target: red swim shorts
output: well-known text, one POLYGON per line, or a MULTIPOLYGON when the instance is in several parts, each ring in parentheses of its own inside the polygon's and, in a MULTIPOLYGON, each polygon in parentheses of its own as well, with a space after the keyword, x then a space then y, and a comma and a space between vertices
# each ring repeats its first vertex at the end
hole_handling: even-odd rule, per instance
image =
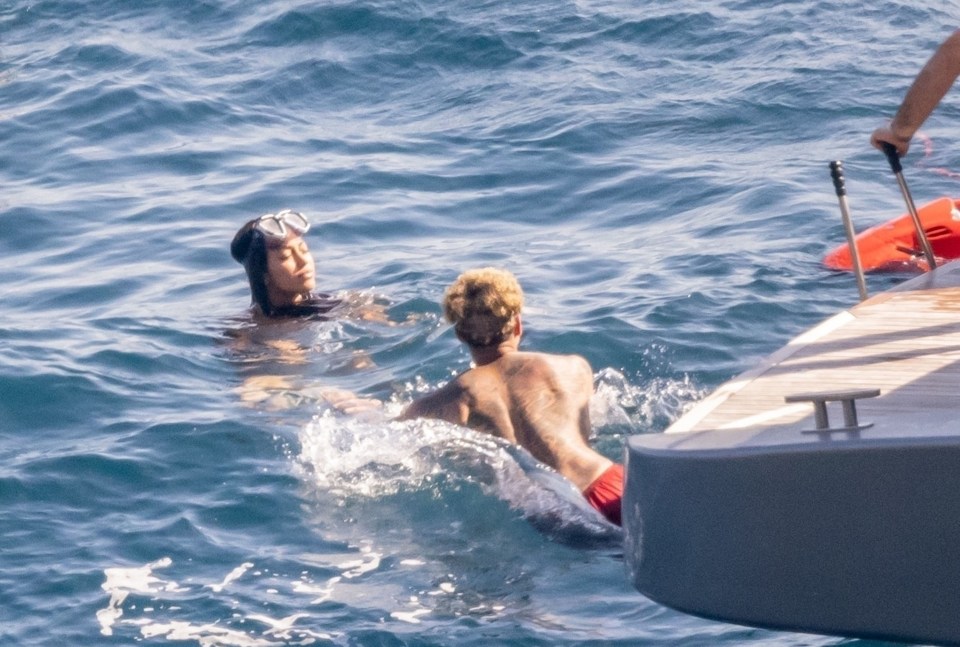
POLYGON ((584 490, 583 495, 591 505, 610 521, 617 525, 621 525, 621 503, 623 488, 624 473, 623 465, 614 463, 606 471, 584 490))

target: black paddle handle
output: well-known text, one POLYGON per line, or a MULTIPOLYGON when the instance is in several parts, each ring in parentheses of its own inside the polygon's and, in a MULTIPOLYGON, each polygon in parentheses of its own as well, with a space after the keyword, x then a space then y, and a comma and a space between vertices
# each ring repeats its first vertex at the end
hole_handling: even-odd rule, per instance
POLYGON ((882 149, 887 158, 894 175, 902 173, 902 167, 896 147, 892 144, 888 142, 882 142, 882 149))
POLYGON ((932 248, 914 204, 913 200, 902 174, 902 166, 896 148, 888 142, 882 142, 882 148, 897 180, 915 228, 917 238, 928 264, 929 269, 937 268, 937 262, 932 248))
POLYGON ((831 177, 833 181, 837 196, 842 197, 846 195, 845 180, 843 173, 842 161, 838 160, 834 161, 831 161, 829 165, 831 173, 831 177))
POLYGON ((836 160, 829 163, 832 178, 840 206, 843 222, 850 252, 852 268, 855 273, 861 300, 867 300, 867 293, 865 279, 856 242, 856 236, 850 216, 846 196, 845 177, 844 179, 842 161, 836 160))

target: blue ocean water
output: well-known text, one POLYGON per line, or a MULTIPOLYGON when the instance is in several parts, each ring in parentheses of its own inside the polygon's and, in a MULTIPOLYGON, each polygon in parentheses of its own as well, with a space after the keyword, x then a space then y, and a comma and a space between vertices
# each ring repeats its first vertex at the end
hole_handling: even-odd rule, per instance
MULTIPOLYGON (((852 277, 824 271, 819 258, 844 237, 827 163, 844 160, 851 210, 859 229, 901 214, 904 205, 884 159, 866 143, 871 130, 891 115, 917 70, 960 18, 957 2, 930 8, 904 2, 717 0, 706 2, 379 0, 337 2, 227 0, 123 2, 14 0, 0 5, 0 359, 0 643, 7 645, 681 645, 836 645, 863 641, 751 629, 687 616, 645 599, 627 583, 618 535, 525 454, 468 431, 431 423, 390 421, 411 398, 468 366, 468 359, 439 315, 441 291, 463 268, 500 265, 515 271, 527 291, 526 348, 583 354, 595 369, 597 392, 592 412, 598 449, 617 459, 629 434, 659 433, 709 391, 858 297, 852 277), (288 206, 308 213, 321 286, 353 304, 334 321, 254 324, 244 274, 227 253, 232 232, 248 218, 288 206), (349 416, 332 410, 317 393, 335 386, 385 401, 383 414, 349 416), (372 307, 384 310, 386 319, 363 318, 372 307)), ((904 164, 917 202, 955 193, 957 98, 942 104, 904 164)), ((876 274, 867 287, 881 291, 903 278, 876 274)))

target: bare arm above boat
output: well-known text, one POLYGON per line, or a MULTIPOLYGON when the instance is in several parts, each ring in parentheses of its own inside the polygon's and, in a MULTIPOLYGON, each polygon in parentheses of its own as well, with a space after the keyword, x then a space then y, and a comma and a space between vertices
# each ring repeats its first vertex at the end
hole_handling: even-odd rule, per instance
POLYGON ((938 48, 918 74, 905 96, 901 105, 894 117, 888 125, 875 130, 871 137, 871 144, 879 149, 885 142, 894 145, 901 156, 907 153, 912 137, 937 106, 960 74, 960 29, 950 35, 938 48))

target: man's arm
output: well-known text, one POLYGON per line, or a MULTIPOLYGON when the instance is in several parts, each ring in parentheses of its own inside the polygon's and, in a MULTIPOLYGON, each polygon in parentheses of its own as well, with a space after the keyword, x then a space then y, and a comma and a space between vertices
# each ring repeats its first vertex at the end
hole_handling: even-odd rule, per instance
POLYGON ((906 154, 912 137, 937 106, 960 74, 960 30, 957 30, 942 43, 917 76, 907 93, 898 111, 888 126, 879 128, 871 135, 871 144, 881 149, 884 142, 894 145, 901 156, 906 154))
POLYGON ((469 415, 469 408, 467 404, 464 391, 457 381, 453 380, 443 387, 412 402, 398 418, 400 420, 408 420, 418 418, 430 418, 443 420, 455 424, 466 425, 469 415))

